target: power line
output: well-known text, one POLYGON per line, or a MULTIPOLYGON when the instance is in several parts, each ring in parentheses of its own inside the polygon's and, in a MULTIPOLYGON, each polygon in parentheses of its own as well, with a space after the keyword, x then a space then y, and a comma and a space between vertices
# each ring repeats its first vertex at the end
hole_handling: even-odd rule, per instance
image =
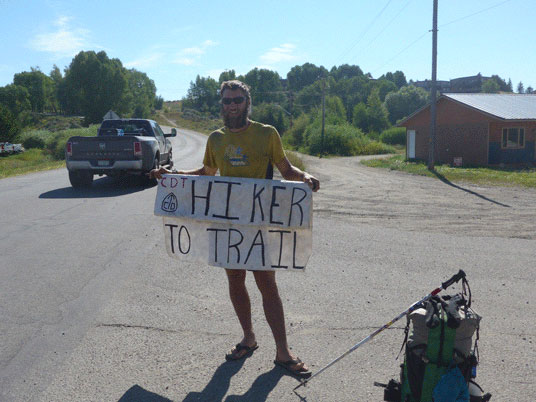
POLYGON ((497 7, 511 1, 512 0, 506 0, 476 12, 460 18, 441 25, 438 27, 444 27, 449 25, 463 20, 479 14, 489 10, 497 7))
POLYGON ((390 21, 386 24, 378 34, 363 48, 360 50, 364 50, 368 48, 390 25, 407 7, 412 1, 413 0, 409 0, 390 21))
POLYGON ((363 30, 355 43, 346 51, 341 54, 338 58, 340 60, 344 56, 350 52, 363 38, 364 36, 373 25, 383 13, 392 1, 393 0, 388 0, 386 4, 374 18, 368 26, 363 30))
MULTIPOLYGON (((466 19, 484 12, 502 5, 512 0, 505 0, 501 2, 476 12, 454 20, 444 24, 443 24, 438 27, 444 27, 466 19)), ((402 50, 382 65, 372 72, 376 72, 388 64, 409 48, 412 46, 429 33, 429 31, 427 31, 412 42, 402 50)))
POLYGON ((427 31, 417 38, 403 49, 398 53, 382 65, 374 70, 373 72, 376 72, 381 69, 395 59, 401 54, 404 52, 420 40, 430 32, 428 31, 427 31))

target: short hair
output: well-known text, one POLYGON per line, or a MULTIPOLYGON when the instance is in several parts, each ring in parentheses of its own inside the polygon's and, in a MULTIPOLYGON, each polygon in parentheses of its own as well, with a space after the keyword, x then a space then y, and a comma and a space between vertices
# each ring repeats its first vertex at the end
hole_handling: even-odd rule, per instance
POLYGON ((221 84, 220 91, 220 97, 223 97, 223 92, 227 89, 231 90, 235 90, 239 89, 244 93, 247 102, 248 114, 251 113, 251 108, 252 104, 251 100, 250 89, 248 85, 238 80, 228 80, 230 81, 225 81, 221 84))

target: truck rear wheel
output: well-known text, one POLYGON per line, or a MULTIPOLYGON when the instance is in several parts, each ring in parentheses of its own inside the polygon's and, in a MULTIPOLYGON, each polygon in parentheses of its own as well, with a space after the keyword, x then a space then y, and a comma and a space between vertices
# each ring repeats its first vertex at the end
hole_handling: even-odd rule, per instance
POLYGON ((91 186, 93 181, 93 174, 91 171, 81 170, 76 170, 74 171, 69 171, 69 179, 71 184, 73 188, 86 188, 91 186))

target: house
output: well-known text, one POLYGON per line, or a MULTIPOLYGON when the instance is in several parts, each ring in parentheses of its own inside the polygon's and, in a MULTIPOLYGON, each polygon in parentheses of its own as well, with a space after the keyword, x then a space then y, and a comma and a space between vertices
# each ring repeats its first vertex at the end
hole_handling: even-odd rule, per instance
MULTIPOLYGON (((481 166, 511 164, 536 164, 536 94, 518 94, 450 93, 441 95, 436 102, 436 133, 435 162, 458 165, 476 165, 481 166)), ((398 125, 406 128, 407 146, 406 156, 410 159, 428 160, 430 123, 430 103, 402 121, 398 125)))

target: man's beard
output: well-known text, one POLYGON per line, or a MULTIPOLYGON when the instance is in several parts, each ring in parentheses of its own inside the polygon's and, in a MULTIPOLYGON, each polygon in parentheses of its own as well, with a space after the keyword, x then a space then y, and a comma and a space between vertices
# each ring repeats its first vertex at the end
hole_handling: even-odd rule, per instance
POLYGON ((239 129, 245 127, 247 124, 248 110, 249 109, 245 108, 242 114, 237 116, 230 116, 230 115, 229 111, 228 113, 222 112, 225 126, 230 129, 239 129))

